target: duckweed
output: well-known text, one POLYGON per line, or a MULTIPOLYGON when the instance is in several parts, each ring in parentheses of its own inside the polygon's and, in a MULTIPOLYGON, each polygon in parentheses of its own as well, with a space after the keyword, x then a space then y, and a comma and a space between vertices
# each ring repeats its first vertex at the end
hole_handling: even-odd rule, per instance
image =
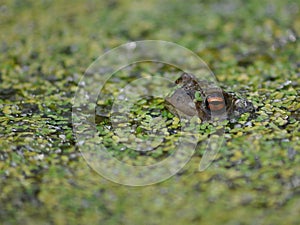
MULTIPOLYGON (((0 40, 0 224, 146 224, 184 224, 299 224, 300 198, 300 88, 299 2, 295 1, 210 1, 128 1, 71 1, 34 1, 0 1, 1 36, 0 40), (234 120, 217 122, 185 121, 169 112, 161 98, 144 97, 132 105, 128 114, 115 115, 110 111, 120 93, 115 81, 123 88, 138 77, 178 75, 179 70, 168 65, 140 63, 129 70, 124 69, 115 74, 115 80, 109 80, 96 104, 87 106, 95 110, 95 121, 97 136, 93 137, 93 142, 102 143, 115 158, 130 165, 143 166, 160 162, 172 154, 178 145, 181 136, 196 130, 199 142, 192 158, 176 175, 160 183, 143 187, 131 187, 119 185, 105 179, 90 168, 78 149, 72 128, 71 114, 74 96, 80 80, 86 69, 98 56, 121 44, 142 39, 156 39, 174 42, 190 49, 205 61, 215 74, 222 88, 246 98, 254 104, 256 111, 253 115, 245 114, 234 120), (224 141, 210 167, 202 173, 198 171, 199 163, 205 153, 209 138, 224 130, 224 141), (140 143, 148 143, 149 151, 136 151, 140 143), (182 130, 189 123, 193 125, 190 129, 182 130)), ((79 131, 85 131, 88 127, 82 126, 79 131)))

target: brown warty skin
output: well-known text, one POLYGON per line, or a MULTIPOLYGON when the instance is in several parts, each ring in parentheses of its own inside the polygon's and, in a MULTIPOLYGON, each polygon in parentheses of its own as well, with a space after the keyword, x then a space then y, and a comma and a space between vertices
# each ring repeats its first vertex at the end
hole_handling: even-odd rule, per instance
POLYGON ((244 99, 237 98, 234 94, 228 93, 224 91, 211 82, 205 81, 201 81, 197 80, 195 76, 187 73, 183 73, 175 82, 179 87, 171 96, 166 98, 167 105, 171 112, 177 115, 188 117, 192 117, 196 115, 204 121, 212 119, 226 119, 237 118, 242 114, 248 112, 253 114, 255 110, 252 103, 244 99), (198 91, 202 100, 196 99, 195 95, 198 91))

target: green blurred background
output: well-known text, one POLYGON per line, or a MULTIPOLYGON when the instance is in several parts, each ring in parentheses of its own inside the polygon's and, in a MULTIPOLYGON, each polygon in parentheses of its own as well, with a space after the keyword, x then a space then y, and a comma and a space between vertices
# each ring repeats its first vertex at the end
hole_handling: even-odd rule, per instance
POLYGON ((0 3, 0 200, 0 224, 197 224, 225 224, 229 225, 256 224, 299 224, 300 202, 299 110, 300 50, 299 43, 300 23, 300 1, 283 1, 236 0, 228 1, 179 1, 139 1, 119 0, 97 1, 22 0, 2 1, 0 3), (233 91, 247 90, 249 97, 258 109, 258 117, 253 120, 251 128, 244 128, 242 121, 240 126, 228 127, 225 146, 219 154, 216 161, 207 171, 201 173, 196 170, 202 154, 198 152, 180 173, 162 183, 144 187, 126 187, 107 181, 89 168, 76 148, 72 131, 71 116, 72 100, 80 78, 88 66, 99 56, 110 49, 130 41, 152 39, 171 41, 188 48, 197 53, 212 69, 219 81, 233 91))

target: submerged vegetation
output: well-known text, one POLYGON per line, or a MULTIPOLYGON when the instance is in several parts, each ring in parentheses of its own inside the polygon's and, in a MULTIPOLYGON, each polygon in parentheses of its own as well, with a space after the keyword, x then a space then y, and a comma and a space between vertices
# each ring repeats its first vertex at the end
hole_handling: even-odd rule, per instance
MULTIPOLYGON (((13 0, 0 3, 0 156, 0 220, 2 224, 146 224, 183 224, 298 224, 300 207, 300 87, 300 47, 299 43, 300 27, 300 4, 296 1, 212 1, 136 1, 123 0, 95 1, 29 1, 13 0), (89 167, 77 148, 72 126, 72 101, 80 80, 86 69, 98 56, 123 43, 144 39, 156 39, 174 42, 190 49, 203 59, 213 71, 223 89, 236 94, 251 101, 256 109, 255 116, 246 113, 233 121, 223 121, 224 143, 210 167, 202 173, 198 171, 199 162, 204 155, 207 138, 218 130, 218 125, 208 122, 196 121, 195 126, 200 142, 190 162, 172 178, 158 184, 142 187, 129 187, 116 184, 103 178, 89 167)), ((172 153, 182 126, 180 119, 169 112, 161 98, 143 98, 135 103, 127 117, 108 114, 119 91, 113 84, 114 80, 109 80, 104 89, 104 97, 98 99, 95 111, 95 121, 98 135, 102 142, 117 159, 133 165, 147 165, 162 160, 172 153), (135 143, 151 140, 152 151, 134 151, 135 143), (127 147, 128 142, 133 149, 127 147)), ((143 76, 176 73, 173 69, 164 66, 154 67, 140 63, 128 76, 128 71, 121 70, 116 75, 118 83, 122 86, 135 79, 137 72, 143 76)))

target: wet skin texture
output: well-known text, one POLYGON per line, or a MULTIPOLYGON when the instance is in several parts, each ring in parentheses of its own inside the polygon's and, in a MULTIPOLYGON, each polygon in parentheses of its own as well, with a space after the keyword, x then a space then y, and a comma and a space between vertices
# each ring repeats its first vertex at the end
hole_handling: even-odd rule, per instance
POLYGON ((238 118, 241 114, 248 112, 253 115, 255 111, 253 104, 245 99, 238 98, 232 93, 228 93, 224 91, 213 83, 208 81, 202 80, 197 80, 195 76, 191 74, 183 73, 175 82, 179 87, 171 96, 166 98, 167 105, 171 112, 178 115, 183 116, 190 117, 197 116, 203 120, 203 121, 210 120, 213 118, 226 119, 238 118))

